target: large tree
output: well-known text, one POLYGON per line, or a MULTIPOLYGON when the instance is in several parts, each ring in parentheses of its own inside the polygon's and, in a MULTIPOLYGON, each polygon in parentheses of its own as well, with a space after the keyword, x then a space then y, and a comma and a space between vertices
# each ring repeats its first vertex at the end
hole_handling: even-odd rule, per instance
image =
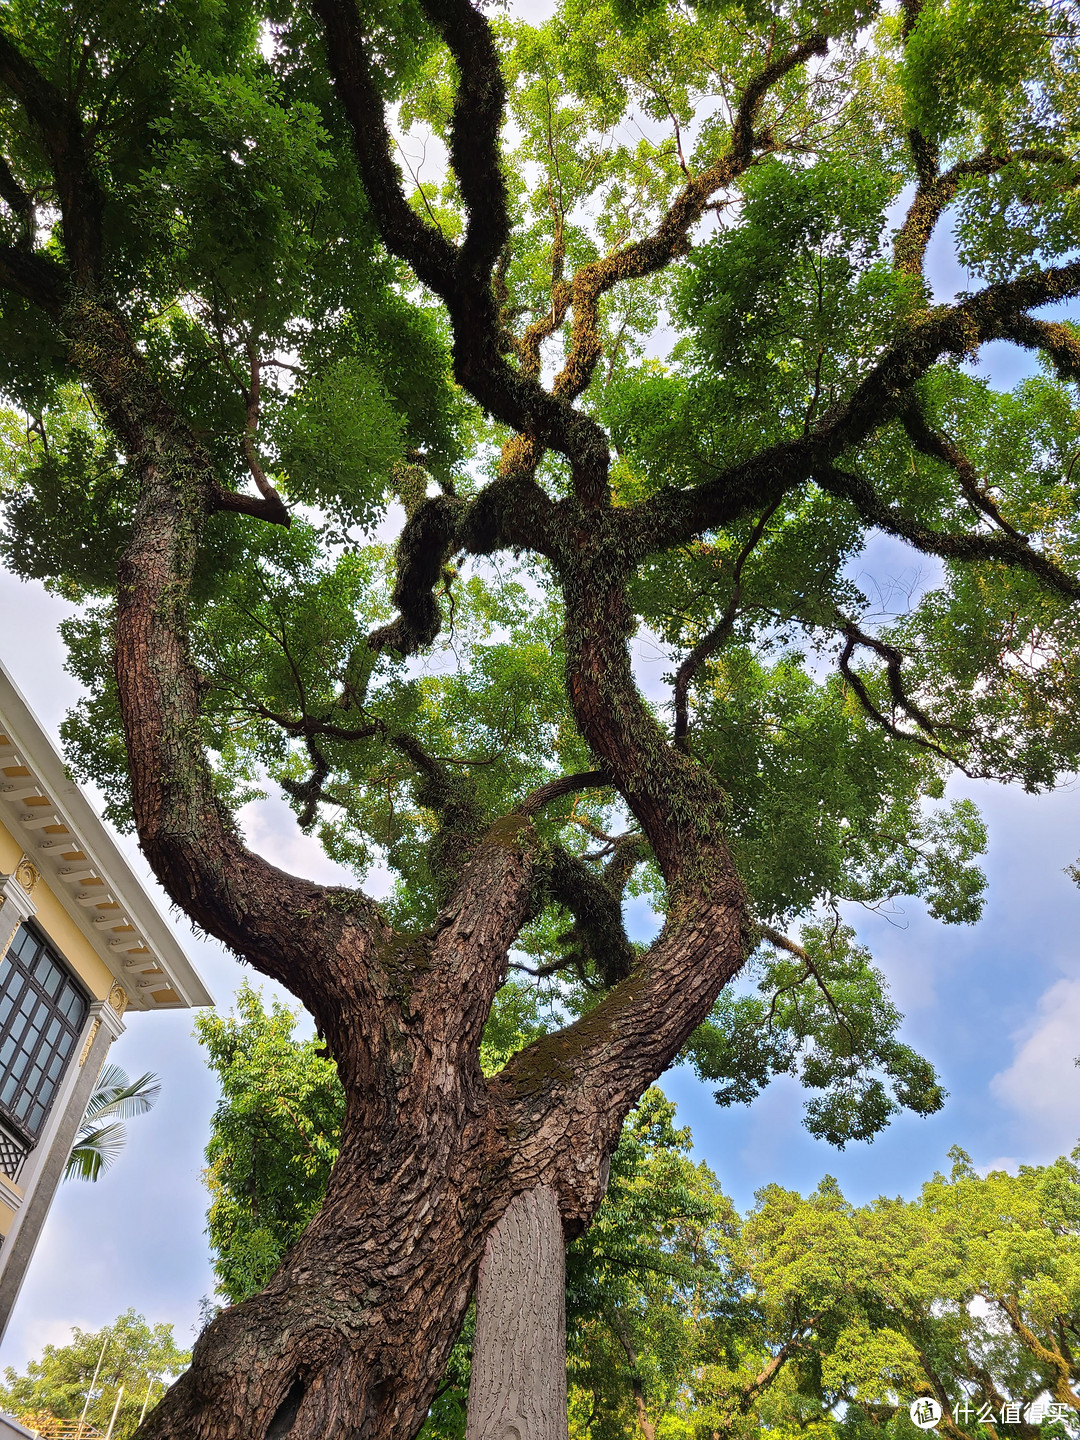
MULTIPOLYGON (((740 1217, 706 1165, 691 1162, 689 1130, 674 1128, 674 1106, 653 1086, 630 1113, 612 1159, 609 1189, 589 1229, 567 1249, 568 1426, 572 1440, 746 1440, 755 1434, 917 1438, 907 1407, 915 1396, 930 1395, 944 1407, 938 1431, 955 1440, 999 1424, 1010 1403, 1025 1402, 1013 1421, 1022 1440, 1034 1440, 1042 1420, 1060 1438, 1080 1421, 1080 1150, 1049 1165, 977 1176, 964 1152, 953 1149, 951 1176, 934 1175, 912 1201, 884 1197, 856 1208, 829 1176, 806 1198, 772 1183, 758 1192, 753 1210, 740 1217)), ((236 1304, 263 1286, 318 1207, 339 1141, 345 1096, 317 1040, 294 1038, 295 1015, 277 1004, 269 1012, 245 985, 232 1016, 204 1015, 197 1028, 222 1088, 208 1149, 211 1241, 221 1297, 236 1304)), ((464 1428, 472 1333, 467 1323, 423 1432, 425 1440, 456 1440, 464 1428)))
POLYGON ((72 763, 100 781, 176 905, 311 1010, 345 1088, 341 1147, 323 1205, 262 1292, 219 1316, 144 1431, 153 1437, 411 1437, 421 1426, 481 1271, 477 1324, 495 1371, 505 1284, 483 1285, 533 1229, 538 1264, 502 1320, 541 1317, 557 1376, 560 1235, 580 1232, 598 1207, 624 1115, 685 1046, 725 1101, 750 1097, 780 1069, 811 1086, 810 1127, 836 1141, 871 1136, 901 1104, 926 1113, 942 1102, 932 1068, 897 1039, 898 1016, 834 907, 917 894, 945 921, 978 914, 982 826, 970 805, 941 803, 951 769, 1044 787, 1077 762, 1076 396, 1080 340, 1043 307, 1077 295, 1076 16, 1040 0, 912 0, 879 16, 872 4, 566 1, 540 29, 485 15, 466 0, 393 4, 11 0, 0 15, 1 384, 10 399, 8 563, 87 603, 67 634, 90 697, 67 729, 72 763), (382 860, 399 882, 386 902, 282 873, 244 845, 234 810, 267 777, 359 875, 382 860), (484 1078, 480 1047, 515 946, 555 1020, 484 1078), (873 536, 927 557, 920 586, 900 605, 851 563, 873 536), (1004 396, 973 375, 970 362, 997 340, 1041 357, 1045 372, 1004 396), (951 226, 972 290, 936 304, 924 271, 929 246, 951 226), (646 630, 673 654, 670 695, 650 703, 635 676, 632 641, 646 630), (651 894, 664 927, 649 947, 631 942, 622 915, 628 886, 651 894), (447 157, 439 182, 413 185, 406 127, 447 157), (721 994, 756 953, 758 991, 721 994), (370 534, 380 518, 399 529, 392 556, 370 534))

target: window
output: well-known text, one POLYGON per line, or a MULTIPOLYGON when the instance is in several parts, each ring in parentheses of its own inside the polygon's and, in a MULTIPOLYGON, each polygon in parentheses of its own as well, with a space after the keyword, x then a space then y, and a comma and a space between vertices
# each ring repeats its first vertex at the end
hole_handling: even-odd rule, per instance
POLYGON ((0 962, 0 1118, 12 1121, 31 1141, 37 1138, 62 1075, 74 1051, 89 1007, 86 998, 48 945, 23 924, 0 962))

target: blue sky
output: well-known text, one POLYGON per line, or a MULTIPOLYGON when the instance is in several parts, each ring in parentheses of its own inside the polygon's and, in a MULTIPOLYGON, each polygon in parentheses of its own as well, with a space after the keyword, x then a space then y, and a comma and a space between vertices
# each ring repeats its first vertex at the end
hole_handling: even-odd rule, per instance
MULTIPOLYGON (((794 1082, 776 1082, 752 1107, 719 1111, 705 1088, 683 1069, 662 1081, 694 1135, 696 1147, 740 1207, 751 1205, 755 1189, 772 1180, 805 1191, 830 1172, 855 1202, 883 1193, 911 1195, 935 1169, 946 1167, 949 1146, 961 1144, 980 1167, 1048 1162, 1080 1140, 1080 983, 1080 891, 1063 870, 1080 855, 1080 796, 1073 786, 1036 798, 997 786, 963 782, 950 793, 976 798, 989 825, 989 900, 980 924, 962 930, 933 922, 914 904, 888 918, 862 914, 857 923, 905 1015, 904 1038, 934 1062, 951 1094, 942 1113, 927 1120, 903 1116, 871 1145, 853 1145, 841 1154, 809 1136, 800 1123, 804 1094, 794 1082)), ((0 1355, 0 1365, 20 1368, 48 1342, 64 1343, 72 1325, 98 1329, 131 1305, 154 1321, 173 1322, 179 1341, 189 1344, 198 1326, 200 1300, 214 1288, 203 1231, 206 1196, 199 1177, 216 1090, 192 1035, 191 1014, 135 1015, 110 1056, 133 1076, 151 1069, 163 1079, 161 1101, 150 1115, 129 1123, 129 1147, 97 1186, 68 1182, 59 1194, 0 1355)), ((64 652, 55 627, 70 608, 33 586, 0 574, 0 600, 8 617, 1 657, 45 725, 54 732, 78 690, 63 670, 64 652)), ((268 802, 245 812, 248 842, 282 866, 319 879, 348 878, 300 835, 284 806, 268 802)), ((186 922, 174 917, 178 935, 223 1008, 247 972, 214 943, 195 938, 186 922)), ((1011 385, 1029 366, 1016 352, 994 345, 983 363, 998 384, 1011 385)), ((942 237, 932 268, 942 299, 965 285, 942 237)), ((156 892, 138 850, 129 839, 126 852, 156 892)), ((650 917, 640 912, 631 918, 644 934, 650 917)), ((666 668, 646 654, 644 670, 666 668)))

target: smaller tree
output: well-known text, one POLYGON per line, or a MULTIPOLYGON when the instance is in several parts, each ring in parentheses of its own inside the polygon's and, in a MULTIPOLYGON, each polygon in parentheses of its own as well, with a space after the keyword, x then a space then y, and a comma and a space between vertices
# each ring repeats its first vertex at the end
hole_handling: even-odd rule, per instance
POLYGON ((151 1325, 131 1308, 102 1330, 89 1332, 73 1326, 71 1341, 65 1346, 46 1345, 39 1360, 30 1361, 22 1375, 8 1366, 0 1392, 0 1411, 40 1423, 33 1428, 43 1428, 48 1420, 78 1422, 85 1412, 86 1423, 103 1432, 108 1424, 121 1386, 124 1392, 113 1433, 114 1440, 125 1440, 134 1433, 149 1392, 151 1405, 162 1394, 162 1382, 169 1383, 190 1364, 190 1353, 177 1347, 170 1324, 151 1325))
MULTIPOLYGON (((760 1190, 753 1210, 740 1217, 709 1168, 692 1160, 690 1130, 675 1126, 675 1106, 654 1086, 629 1115, 613 1158, 608 1192, 590 1227, 569 1248, 566 1260, 570 1440, 748 1440, 763 1433, 780 1440, 919 1440, 907 1406, 918 1394, 938 1398, 945 1412, 938 1431, 953 1440, 984 1435, 983 1406, 999 1417, 1007 1401, 1048 1399, 1041 1440, 1063 1440, 1080 1430, 1080 1152, 1046 1166, 980 1177, 963 1151, 954 1150, 951 1176, 934 1175, 914 1201, 884 1198, 855 1207, 828 1175, 808 1197, 774 1184, 760 1190)), ((236 1304, 261 1287, 316 1212, 338 1148, 345 1101, 334 1067, 318 1037, 295 1038, 296 1016, 279 1002, 266 1011, 258 993, 246 985, 238 992, 235 1016, 203 1015, 196 1026, 223 1087, 208 1151, 209 1227, 220 1296, 236 1304)), ((492 1071, 544 1026, 534 991, 509 985, 500 997, 485 1032, 482 1056, 492 1071)), ((424 1440, 459 1440, 464 1431, 473 1332, 469 1317, 425 1422, 424 1440)), ((1019 1440, 1036 1440, 1037 1426, 1022 1420, 1007 1431, 1019 1440)), ((722 1076, 719 1026, 705 1062, 722 1076)), ((775 1030, 795 1028, 781 1013, 775 1030)))
POLYGON ((126 1127, 121 1123, 122 1119, 145 1113, 155 1105, 160 1093, 160 1080, 149 1071, 132 1082, 120 1066, 111 1063, 104 1066, 89 1102, 65 1168, 64 1179, 79 1178, 86 1181, 96 1181, 111 1165, 126 1143, 126 1127))
POLYGON ((296 1013, 276 1000, 267 1011, 258 992, 245 982, 235 996, 235 1014, 227 1017, 208 1010, 196 1018, 196 1032, 222 1088, 214 1115, 204 1175, 211 1197, 207 1223, 219 1296, 236 1305, 263 1287, 322 1202, 332 1165, 337 1155, 344 1112, 344 1097, 335 1066, 318 1039, 295 1039, 296 1013))

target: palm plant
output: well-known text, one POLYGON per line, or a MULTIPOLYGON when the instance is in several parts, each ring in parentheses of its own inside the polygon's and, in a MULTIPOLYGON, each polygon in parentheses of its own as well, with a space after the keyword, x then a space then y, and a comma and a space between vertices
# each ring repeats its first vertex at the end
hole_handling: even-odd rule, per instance
POLYGON ((121 1120, 149 1111, 157 1101, 161 1088, 159 1078, 150 1071, 132 1081, 120 1066, 110 1063, 102 1069, 65 1167, 64 1179, 77 1177, 86 1181, 96 1181, 115 1159, 126 1143, 126 1129, 121 1120))

